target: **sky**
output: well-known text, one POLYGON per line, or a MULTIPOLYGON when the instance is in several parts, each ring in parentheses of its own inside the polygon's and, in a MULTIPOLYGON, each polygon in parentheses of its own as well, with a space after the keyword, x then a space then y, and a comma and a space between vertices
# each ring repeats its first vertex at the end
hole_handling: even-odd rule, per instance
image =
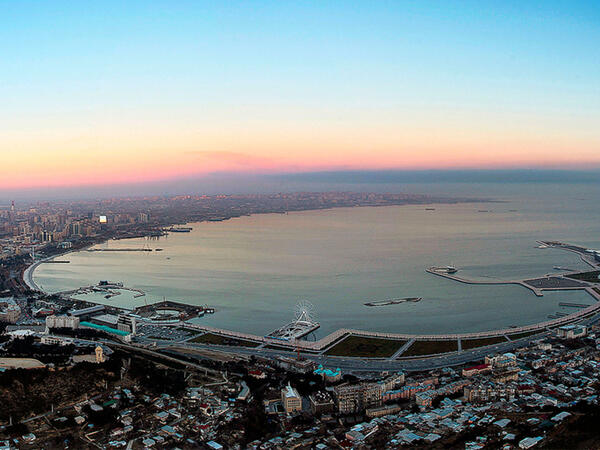
POLYGON ((41 2, 0 0, 0 191, 155 183, 164 180, 208 179, 218 173, 254 175, 402 170, 599 169, 600 161, 600 2, 446 1, 325 1, 263 1, 41 2))

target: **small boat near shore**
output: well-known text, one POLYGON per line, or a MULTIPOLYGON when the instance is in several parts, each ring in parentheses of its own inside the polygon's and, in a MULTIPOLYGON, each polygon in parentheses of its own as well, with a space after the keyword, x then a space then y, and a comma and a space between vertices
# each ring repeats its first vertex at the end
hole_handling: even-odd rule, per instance
POLYGON ((405 298, 392 299, 377 301, 373 301, 364 303, 365 306, 374 307, 391 305, 404 303, 409 302, 418 302, 422 300, 422 297, 407 297, 405 298))

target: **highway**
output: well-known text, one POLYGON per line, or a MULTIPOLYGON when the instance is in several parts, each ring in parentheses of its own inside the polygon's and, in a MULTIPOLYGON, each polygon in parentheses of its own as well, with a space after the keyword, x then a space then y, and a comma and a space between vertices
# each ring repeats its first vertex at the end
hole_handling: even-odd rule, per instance
MULTIPOLYGON (((355 357, 339 357, 323 355, 309 355, 303 354, 302 357, 328 367, 335 367, 350 372, 393 371, 398 370, 409 371, 422 371, 445 367, 461 365, 482 359, 487 355, 496 353, 507 352, 523 346, 532 341, 538 339, 549 333, 543 333, 516 341, 508 341, 483 348, 479 348, 466 351, 442 354, 436 356, 402 360, 394 359, 361 358, 355 357)), ((169 343, 161 344, 158 348, 168 348, 176 345, 181 351, 186 348, 191 350, 200 348, 215 349, 232 354, 261 357, 273 359, 282 356, 296 358, 296 353, 262 348, 235 347, 219 345, 199 344, 194 344, 183 342, 179 342, 175 344, 169 343)), ((189 356, 195 356, 191 352, 189 356)))
MULTIPOLYGON (((339 368, 347 372, 374 372, 402 370, 406 372, 412 372, 432 370, 446 367, 459 366, 482 360, 486 355, 508 352, 527 345, 532 342, 552 334, 552 331, 547 331, 538 334, 513 341, 508 341, 484 347, 420 358, 405 359, 381 358, 338 357, 332 356, 303 354, 302 357, 328 367, 339 368)), ((283 356, 290 358, 296 358, 296 353, 292 352, 262 348, 237 347, 231 346, 207 344, 194 344, 183 341, 175 343, 161 343, 157 348, 167 348, 175 346, 181 351, 186 348, 192 350, 200 348, 211 349, 234 355, 242 355, 246 357, 254 356, 272 359, 283 356)), ((580 322, 584 325, 591 325, 600 321, 600 310, 594 315, 580 322)), ((188 355, 194 357, 193 351, 188 355)))

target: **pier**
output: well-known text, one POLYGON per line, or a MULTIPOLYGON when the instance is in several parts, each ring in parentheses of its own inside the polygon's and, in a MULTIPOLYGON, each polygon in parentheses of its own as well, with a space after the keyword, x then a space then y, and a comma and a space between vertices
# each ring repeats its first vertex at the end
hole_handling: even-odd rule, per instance
POLYGON ((129 248, 117 249, 101 248, 97 248, 95 249, 89 249, 86 251, 91 252, 152 252, 153 250, 154 249, 146 248, 129 248))
POLYGON ((314 316, 312 304, 306 301, 301 301, 296 306, 295 320, 272 332, 265 337, 267 338, 277 340, 290 341, 294 341, 303 337, 317 330, 321 326, 314 318, 314 316))
POLYGON ((407 297, 405 298, 392 299, 386 300, 376 301, 372 301, 364 303, 365 306, 374 307, 386 306, 391 305, 399 304, 407 302, 418 302, 423 299, 420 297, 407 297))
POLYGON ((535 295, 539 297, 543 296, 542 289, 536 287, 526 283, 525 280, 472 280, 448 273, 444 268, 431 267, 425 270, 426 272, 462 283, 476 285, 503 285, 514 284, 522 286, 532 291, 535 295))
POLYGON ((565 302, 559 302, 559 306, 564 307, 583 308, 585 308, 589 306, 588 304, 573 303, 565 302))

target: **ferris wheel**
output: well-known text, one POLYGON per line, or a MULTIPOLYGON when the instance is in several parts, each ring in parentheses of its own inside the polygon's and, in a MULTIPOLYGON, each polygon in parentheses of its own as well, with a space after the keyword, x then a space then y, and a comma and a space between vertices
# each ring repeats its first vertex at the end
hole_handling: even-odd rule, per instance
POLYGON ((315 317, 314 308, 313 304, 306 300, 300 300, 295 307, 295 316, 296 322, 314 323, 316 322, 315 317))

